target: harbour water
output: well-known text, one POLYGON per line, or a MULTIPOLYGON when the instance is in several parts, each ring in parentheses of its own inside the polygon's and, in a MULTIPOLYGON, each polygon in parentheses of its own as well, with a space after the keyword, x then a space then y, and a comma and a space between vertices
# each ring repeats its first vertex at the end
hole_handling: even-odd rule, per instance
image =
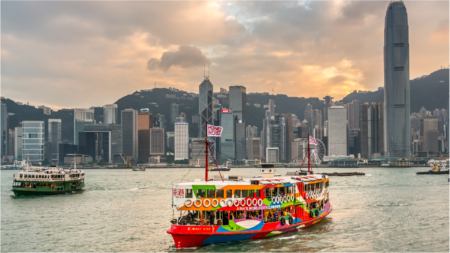
MULTIPOLYGON (((36 196, 14 197, 11 190, 13 173, 18 171, 1 171, 1 247, 4 252, 18 251, 22 252, 39 251, 115 252, 172 251, 188 252, 193 251, 333 251, 420 251, 434 252, 439 251, 449 251, 449 184, 447 175, 416 175, 417 171, 429 170, 426 168, 360 168, 350 169, 320 168, 318 172, 331 172, 358 171, 365 172, 367 176, 339 177, 332 177, 330 181, 331 191, 330 200, 333 206, 333 212, 321 222, 308 228, 276 237, 177 250, 170 235, 166 233, 173 215, 171 204, 172 184, 177 182, 192 181, 197 178, 204 178, 204 169, 149 169, 144 172, 134 172, 130 170, 86 170, 86 186, 84 192, 53 196, 36 196)), ((250 178, 258 173, 258 169, 233 169, 226 174, 237 174, 250 178)), ((278 168, 276 173, 283 174, 294 169, 278 168)))

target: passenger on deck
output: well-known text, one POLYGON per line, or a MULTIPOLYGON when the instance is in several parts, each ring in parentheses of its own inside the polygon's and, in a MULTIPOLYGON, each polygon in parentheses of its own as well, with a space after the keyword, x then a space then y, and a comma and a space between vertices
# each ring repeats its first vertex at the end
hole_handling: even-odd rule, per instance
POLYGON ((272 222, 272 220, 273 218, 271 213, 269 211, 268 216, 267 218, 268 222, 272 222))
POLYGON ((215 224, 214 220, 215 222, 215 217, 214 212, 211 212, 210 217, 210 225, 214 225, 215 224))
POLYGON ((242 211, 239 216, 239 219, 245 219, 244 213, 242 211))
POLYGON ((187 217, 189 221, 193 221, 193 216, 191 212, 190 211, 189 209, 187 216, 187 217))
POLYGON ((255 216, 255 219, 259 219, 260 217, 258 211, 255 216))
POLYGON ((278 212, 275 212, 274 217, 274 222, 277 222, 279 217, 279 216, 278 212))

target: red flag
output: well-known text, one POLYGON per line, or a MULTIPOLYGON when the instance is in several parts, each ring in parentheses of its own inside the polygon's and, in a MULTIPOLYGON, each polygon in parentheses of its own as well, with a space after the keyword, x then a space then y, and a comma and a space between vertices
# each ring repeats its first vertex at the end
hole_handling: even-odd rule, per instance
POLYGON ((208 125, 208 136, 215 137, 213 136, 217 137, 221 137, 222 131, 223 131, 223 127, 218 126, 208 125))
POLYGON ((311 136, 309 138, 309 144, 317 145, 318 144, 316 140, 311 136))

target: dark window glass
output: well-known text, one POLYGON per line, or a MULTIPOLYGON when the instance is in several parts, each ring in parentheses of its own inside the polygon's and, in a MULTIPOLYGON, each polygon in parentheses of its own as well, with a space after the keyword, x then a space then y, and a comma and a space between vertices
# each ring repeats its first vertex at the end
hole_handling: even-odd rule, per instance
POLYGON ((251 197, 254 197, 254 190, 249 190, 249 195, 247 196, 251 197))
POLYGON ((202 189, 198 189, 197 192, 197 198, 205 198, 206 196, 206 190, 202 189))
POLYGON ((234 197, 236 198, 240 198, 241 196, 241 190, 234 190, 234 197))
POLYGON ((217 190, 216 195, 217 198, 224 198, 224 190, 217 190))
POLYGON ((261 197, 260 190, 256 190, 256 196, 257 198, 261 197))
POLYGON ((404 71, 404 67, 394 67, 394 71, 404 71))
POLYGON ((248 190, 242 190, 242 198, 248 197, 248 190))
POLYGON ((207 192, 207 198, 215 198, 215 190, 213 189, 208 189, 207 192))
POLYGON ((192 198, 192 196, 193 190, 191 189, 185 189, 185 198, 192 198))
POLYGON ((232 196, 232 190, 227 190, 226 192, 226 196, 227 198, 231 198, 232 196))

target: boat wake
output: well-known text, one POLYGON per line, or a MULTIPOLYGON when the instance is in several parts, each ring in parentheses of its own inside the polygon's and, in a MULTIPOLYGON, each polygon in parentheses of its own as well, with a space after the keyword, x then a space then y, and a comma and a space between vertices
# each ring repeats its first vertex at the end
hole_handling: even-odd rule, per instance
POLYGON ((285 237, 279 238, 279 240, 292 239, 293 239, 297 236, 293 235, 295 236, 285 237))
POLYGON ((372 176, 372 174, 365 174, 365 176, 372 176))
POLYGON ((128 190, 133 191, 138 190, 138 188, 137 188, 133 188, 128 190))

